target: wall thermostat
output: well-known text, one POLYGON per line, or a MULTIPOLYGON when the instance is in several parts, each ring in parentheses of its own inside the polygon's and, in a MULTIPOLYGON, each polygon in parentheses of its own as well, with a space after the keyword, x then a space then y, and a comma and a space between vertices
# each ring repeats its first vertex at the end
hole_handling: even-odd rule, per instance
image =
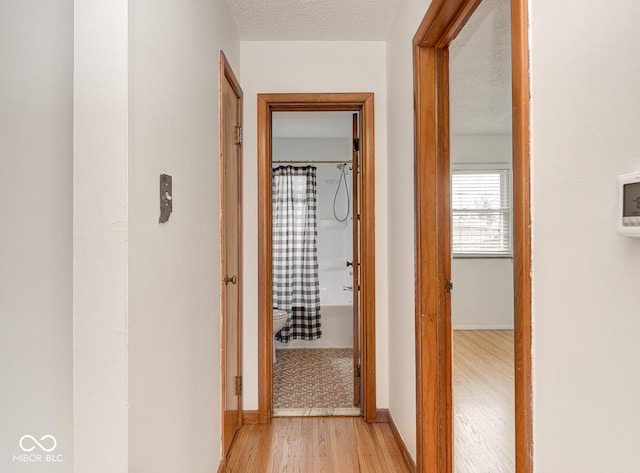
POLYGON ((640 171, 631 173, 618 176, 618 200, 617 221, 618 233, 624 236, 633 237, 640 237, 640 171))

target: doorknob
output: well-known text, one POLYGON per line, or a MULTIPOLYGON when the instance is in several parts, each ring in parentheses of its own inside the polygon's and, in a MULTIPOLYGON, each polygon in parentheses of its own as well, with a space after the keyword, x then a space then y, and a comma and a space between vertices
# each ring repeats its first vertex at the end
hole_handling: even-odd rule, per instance
POLYGON ((230 283, 235 285, 237 282, 237 276, 235 275, 231 277, 227 275, 226 274, 224 279, 225 285, 228 285, 230 283))

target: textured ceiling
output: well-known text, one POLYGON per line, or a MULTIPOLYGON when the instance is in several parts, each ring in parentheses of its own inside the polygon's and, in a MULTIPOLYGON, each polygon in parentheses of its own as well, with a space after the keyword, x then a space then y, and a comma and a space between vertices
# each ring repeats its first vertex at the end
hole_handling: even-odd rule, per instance
POLYGON ((450 47, 450 80, 451 134, 511 134, 512 111, 511 106, 510 13, 510 0, 484 0, 450 47))
MULTIPOLYGON (((483 0, 481 4, 450 47, 451 134, 511 134, 510 4, 510 0, 483 0)), ((302 40, 386 40, 399 0, 228 0, 241 40, 297 41, 302 40)), ((304 114, 295 120, 289 115, 291 130, 285 133, 304 134, 302 127, 305 123, 304 114)), ((328 137, 335 133, 327 121, 321 119, 325 124, 313 124, 317 134, 323 129, 328 137)))
POLYGON ((284 41, 307 40, 327 40, 331 41, 348 40, 386 40, 399 0, 227 0, 241 40, 271 40, 284 41))

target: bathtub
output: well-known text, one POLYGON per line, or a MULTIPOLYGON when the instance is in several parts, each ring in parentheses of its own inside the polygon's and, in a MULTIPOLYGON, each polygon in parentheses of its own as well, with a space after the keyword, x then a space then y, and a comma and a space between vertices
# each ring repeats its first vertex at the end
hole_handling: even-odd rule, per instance
POLYGON ((321 313, 322 335, 320 339, 311 341, 305 340, 293 340, 286 344, 275 340, 276 349, 315 348, 351 348, 353 345, 353 318, 352 291, 331 291, 321 287, 320 291, 321 313))

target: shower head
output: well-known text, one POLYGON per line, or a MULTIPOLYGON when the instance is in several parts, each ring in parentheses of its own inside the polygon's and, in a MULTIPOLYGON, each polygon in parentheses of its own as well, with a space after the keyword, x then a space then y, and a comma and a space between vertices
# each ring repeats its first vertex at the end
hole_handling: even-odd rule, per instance
POLYGON ((336 166, 339 170, 343 170, 345 168, 346 164, 347 163, 339 163, 341 164, 337 164, 336 166))

